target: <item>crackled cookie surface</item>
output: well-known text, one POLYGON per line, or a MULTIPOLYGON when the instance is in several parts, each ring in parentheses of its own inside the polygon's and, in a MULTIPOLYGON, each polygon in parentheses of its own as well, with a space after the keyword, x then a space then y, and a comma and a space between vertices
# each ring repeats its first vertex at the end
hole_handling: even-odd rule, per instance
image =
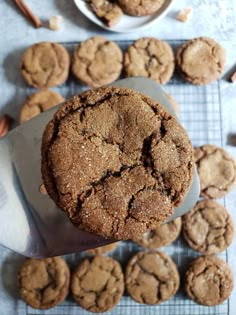
POLYGON ((95 36, 85 41, 78 45, 73 54, 72 63, 72 71, 76 78, 85 84, 91 87, 99 87, 103 85, 106 85, 116 80, 120 75, 122 68, 123 55, 120 49, 116 43, 107 40, 101 36, 95 36))
POLYGON ((24 78, 28 84, 36 88, 46 88, 56 86, 61 84, 65 82, 68 77, 69 71, 70 58, 68 53, 66 49, 61 45, 56 43, 46 42, 40 42, 29 47, 25 52, 22 59, 21 70, 24 78))
POLYGON ((150 15, 154 13, 161 8, 162 5, 164 4, 165 0, 137 0, 133 1, 127 0, 118 0, 119 5, 120 5, 124 12, 130 15, 137 16, 143 16, 150 15))
POLYGON ((236 164, 234 159, 223 149, 219 147, 212 145, 203 145, 194 149, 194 154, 198 172, 200 180, 201 191, 201 195, 205 198, 215 199, 224 197, 228 193, 232 190, 236 183, 236 164))
POLYGON ((215 256, 201 256, 193 261, 190 265, 186 273, 185 278, 185 289, 188 296, 196 302, 203 305, 212 306, 217 305, 221 303, 229 297, 233 289, 233 274, 231 269, 227 263, 221 259, 215 256))
POLYGON ((125 280, 126 288, 131 298, 140 303, 151 304, 158 304, 167 300, 173 296, 177 291, 179 287, 179 274, 176 265, 168 255, 162 252, 157 251, 155 252, 140 252, 131 258, 126 268, 125 276, 125 280))
POLYGON ((23 264, 18 274, 18 279, 20 292, 21 296, 25 301, 29 305, 34 308, 41 309, 48 309, 53 307, 62 302, 66 297, 68 293, 69 288, 70 276, 70 272, 68 267, 65 261, 60 257, 52 257, 54 258, 40 259, 27 259, 23 264))
POLYGON ((234 232, 234 228, 232 219, 230 215, 226 209, 220 204, 214 201, 210 200, 204 200, 197 203, 193 209, 185 215, 183 217, 183 235, 185 239, 189 246, 198 251, 204 254, 217 254, 225 250, 231 243, 233 238, 234 232))
POLYGON ((151 78, 160 84, 163 84, 170 80, 174 70, 174 55, 172 49, 168 43, 157 39, 147 37, 139 39, 129 46, 124 56, 124 70, 127 77, 139 76, 151 78))
POLYGON ((57 112, 47 126, 43 136, 42 149, 42 173, 45 186, 48 193, 58 206, 66 212, 73 223, 81 229, 116 239, 129 239, 136 235, 141 234, 163 222, 173 213, 173 207, 181 203, 187 192, 192 181, 193 173, 193 152, 191 143, 185 131, 175 118, 169 115, 164 108, 153 100, 135 91, 124 88, 101 88, 82 93, 64 104, 57 112))
POLYGON ((226 56, 223 47, 216 42, 212 39, 207 37, 199 37, 186 42, 177 50, 176 61, 178 67, 184 79, 194 84, 198 85, 202 85, 207 84, 218 79, 221 75, 223 71, 225 63, 226 56))
POLYGON ((71 287, 72 293, 75 300, 80 306, 91 312, 99 313, 100 312, 105 312, 112 309, 120 300, 123 294, 124 290, 124 279, 121 267, 119 263, 115 260, 110 257, 98 256, 93 257, 95 258, 84 260, 75 270, 72 276, 71 287))

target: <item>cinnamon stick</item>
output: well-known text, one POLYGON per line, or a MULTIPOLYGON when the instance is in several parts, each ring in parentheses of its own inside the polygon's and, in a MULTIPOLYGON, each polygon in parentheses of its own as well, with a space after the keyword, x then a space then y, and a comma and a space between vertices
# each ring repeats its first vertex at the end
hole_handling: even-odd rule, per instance
POLYGON ((42 23, 38 17, 34 15, 34 14, 30 9, 24 2, 23 0, 14 0, 14 1, 16 5, 19 9, 24 15, 26 17, 31 21, 36 28, 38 28, 42 26, 42 23))

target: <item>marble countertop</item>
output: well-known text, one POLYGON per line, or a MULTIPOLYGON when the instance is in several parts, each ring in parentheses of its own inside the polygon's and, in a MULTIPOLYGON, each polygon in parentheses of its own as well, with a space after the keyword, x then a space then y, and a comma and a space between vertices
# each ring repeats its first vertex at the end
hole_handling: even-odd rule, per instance
MULTIPOLYGON (((100 34, 110 39, 116 40, 123 39, 134 39, 146 36, 152 36, 163 39, 187 39, 200 36, 209 36, 220 42, 226 50, 227 56, 227 63, 221 84, 224 145, 231 154, 236 157, 236 147, 229 146, 227 143, 227 137, 229 133, 236 133, 236 84, 228 83, 229 72, 236 68, 236 0, 226 0, 222 1, 212 0, 175 0, 172 7, 167 16, 153 25, 150 29, 140 32, 121 34, 105 31, 91 22, 78 11, 73 0, 24 0, 45 24, 52 15, 62 15, 65 20, 65 28, 56 32, 52 31, 45 27, 36 30, 19 12, 16 8, 12 0, 0 1, 0 11, 1 15, 0 24, 0 107, 0 116, 4 113, 9 113, 12 117, 17 118, 22 101, 18 96, 16 92, 16 85, 21 89, 25 88, 19 69, 22 52, 30 45, 37 42, 44 41, 67 42, 84 40, 93 35, 100 34), (193 17, 188 23, 181 23, 175 19, 176 13, 182 8, 188 6, 193 7, 193 17)), ((236 209, 236 191, 231 193, 230 204, 231 209, 236 209)), ((235 255, 229 258, 233 266, 236 274, 236 264, 235 255)), ((236 249, 236 242, 234 241, 234 249, 236 249)), ((7 256, 7 249, 3 255, 7 256)), ((234 217, 236 223, 236 214, 234 217)))

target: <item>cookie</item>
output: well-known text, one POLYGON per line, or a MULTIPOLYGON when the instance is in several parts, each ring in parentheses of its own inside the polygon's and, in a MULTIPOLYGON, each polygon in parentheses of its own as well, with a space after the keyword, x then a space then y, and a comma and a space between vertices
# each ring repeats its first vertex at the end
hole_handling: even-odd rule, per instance
POLYGON ((72 71, 76 78, 85 84, 91 87, 99 87, 113 82, 120 76, 122 68, 123 55, 120 49, 117 44, 104 38, 100 36, 95 36, 83 42, 77 46, 73 54, 72 63, 72 71))
POLYGON ((49 90, 42 90, 28 97, 26 101, 23 105, 20 112, 19 119, 20 124, 33 118, 34 117, 47 110, 54 106, 59 104, 65 101, 65 99, 59 94, 49 90))
POLYGON ((68 294, 70 278, 70 272, 68 267, 65 261, 60 257, 53 257, 55 258, 39 259, 26 259, 21 268, 18 274, 18 278, 20 293, 23 300, 32 307, 38 309, 48 309, 53 307, 61 303, 65 299, 68 294))
POLYGON ((139 39, 129 46, 124 56, 124 69, 126 77, 134 77, 139 76, 151 78, 160 84, 164 84, 169 81, 173 73, 175 65, 174 62, 174 56, 173 51, 169 44, 166 42, 153 38, 146 37, 139 39))
POLYGON ((21 66, 21 71, 24 78, 28 84, 36 88, 45 88, 52 87, 63 84, 67 80, 69 73, 70 58, 68 53, 66 49, 61 45, 56 43, 46 42, 42 42, 35 44, 28 48, 23 55, 21 66))
POLYGON ((107 245, 102 246, 92 249, 85 251, 88 253, 92 255, 100 255, 113 251, 117 248, 118 244, 118 242, 114 242, 116 243, 112 243, 107 245))
POLYGON ((204 145, 194 149, 195 160, 200 180, 201 192, 201 196, 205 198, 215 199, 224 197, 228 193, 232 190, 235 185, 236 181, 236 164, 234 159, 223 149, 219 147, 212 145, 204 145))
POLYGON ((166 0, 144 0, 146 1, 138 0, 134 1, 124 0, 118 0, 118 2, 123 11, 127 14, 133 16, 145 16, 150 15, 154 13, 162 7, 165 1, 166 0))
POLYGON ((176 63, 180 72, 185 80, 186 80, 193 84, 200 85, 204 85, 212 82, 220 78, 223 71, 226 59, 225 52, 222 46, 212 39, 207 37, 200 37, 188 41, 178 48, 176 56, 176 63))
POLYGON ((117 24, 120 20, 123 15, 123 11, 121 9, 114 1, 102 0, 86 0, 89 5, 91 9, 107 26, 111 27, 117 24))
POLYGON ((165 93, 167 97, 173 108, 173 109, 178 117, 179 114, 179 106, 175 99, 173 98, 171 94, 165 93))
POLYGON ((110 257, 104 256, 95 256, 94 258, 85 260, 77 267, 72 275, 71 288, 72 293, 75 300, 80 306, 89 311, 96 313, 105 312, 112 309, 120 300, 124 291, 124 276, 120 265, 117 261, 110 257))
POLYGON ((177 291, 179 287, 180 280, 178 271, 176 265, 168 255, 159 251, 154 252, 140 252, 132 257, 128 263, 125 274, 125 279, 126 289, 131 298, 135 300, 136 302, 146 304, 158 304, 167 300, 171 298, 177 291))
POLYGON ((214 201, 210 200, 204 200, 198 202, 192 210, 183 216, 183 234, 184 238, 190 247, 204 254, 210 255, 213 254, 217 254, 225 250, 231 243, 233 239, 234 232, 234 228, 233 221, 230 215, 226 209, 220 204, 214 201))
POLYGON ((181 230, 181 218, 178 218, 174 220, 167 223, 165 223, 159 226, 155 229, 149 231, 140 236, 135 237, 133 241, 146 248, 153 249, 162 247, 167 245, 175 241, 179 235, 181 230))
POLYGON ((108 238, 121 239, 131 239, 136 235, 141 234, 163 222, 173 213, 173 208, 182 202, 188 190, 193 178, 193 152, 191 143, 185 131, 176 119, 167 113, 164 107, 144 95, 130 89, 114 87, 105 87, 99 89, 87 91, 66 102, 57 112, 47 126, 43 136, 42 147, 42 173, 44 184, 49 195, 60 208, 67 212, 70 219, 78 228, 98 234, 108 238))
POLYGON ((215 256, 201 256, 194 260, 190 265, 185 275, 185 289, 188 296, 197 303, 208 306, 214 306, 220 304, 227 299, 230 295, 233 289, 233 273, 231 269, 227 263, 221 259, 215 256))

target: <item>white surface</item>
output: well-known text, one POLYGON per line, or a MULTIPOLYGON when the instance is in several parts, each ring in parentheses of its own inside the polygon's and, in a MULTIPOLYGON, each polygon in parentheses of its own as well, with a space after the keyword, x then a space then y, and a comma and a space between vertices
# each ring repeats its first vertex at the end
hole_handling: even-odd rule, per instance
POLYGON ((83 0, 74 0, 75 3, 79 10, 89 19, 93 22, 106 30, 121 33, 128 33, 136 31, 144 30, 150 27, 159 20, 167 14, 171 7, 174 1, 172 0, 166 0, 164 4, 155 14, 148 16, 137 17, 131 16, 124 14, 118 23, 112 27, 107 26, 92 12, 87 3, 83 0))
MULTIPOLYGON (((19 64, 23 50, 33 43, 45 40, 59 42, 80 41, 97 34, 103 35, 110 39, 136 39, 142 36, 152 36, 164 39, 186 39, 199 36, 210 36, 216 39, 225 47, 227 54, 227 65, 225 73, 236 64, 236 0, 176 0, 172 8, 165 18, 153 25, 150 29, 138 32, 123 34, 117 34, 105 31, 96 26, 80 13, 72 0, 24 0, 43 21, 47 21, 53 15, 62 15, 65 19, 65 26, 63 30, 55 32, 46 28, 34 29, 15 8, 12 0, 1 0, 0 5, 0 12, 1 16, 0 23, 0 101, 0 114, 7 112, 15 118, 18 117, 19 109, 23 101, 20 93, 16 92, 16 84, 19 90, 25 89, 25 85, 21 77, 19 64), (193 18, 185 24, 174 19, 178 10, 188 6, 193 6, 193 18)), ((0 259, 5 262, 1 265, 1 275, 7 273, 13 277, 3 281, 0 275, 0 314, 4 311, 4 315, 15 315, 13 308, 21 303, 18 299, 12 300, 15 305, 8 305, 8 299, 11 295, 10 282, 15 280, 16 267, 21 259, 8 250, 0 249, 0 259)), ((222 90, 224 145, 236 158, 236 149, 227 145, 227 136, 229 132, 236 132, 236 85, 223 81, 221 85, 222 90)), ((236 223, 236 191, 233 191, 228 199, 227 206, 233 215, 236 223)), ((236 280, 236 241, 234 241, 229 254, 230 264, 234 270, 236 280)), ((236 314, 236 290, 234 290, 230 304, 231 314, 236 314)))

